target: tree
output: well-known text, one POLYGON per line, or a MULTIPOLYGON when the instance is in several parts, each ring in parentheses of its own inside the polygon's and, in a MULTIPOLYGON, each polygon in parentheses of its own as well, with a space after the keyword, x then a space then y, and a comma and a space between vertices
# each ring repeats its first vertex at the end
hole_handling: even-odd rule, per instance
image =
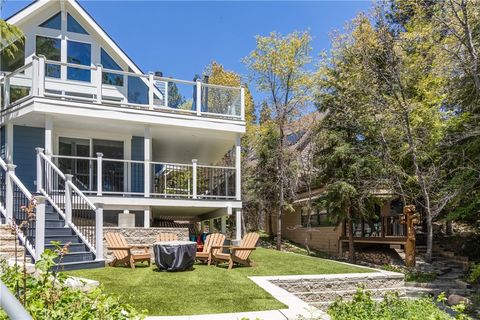
POLYGON ((281 227, 283 213, 291 206, 286 202, 289 193, 293 194, 293 189, 287 178, 287 171, 290 170, 287 165, 289 161, 286 157, 288 151, 285 134, 287 126, 311 100, 311 73, 306 69, 311 60, 310 51, 310 44, 311 38, 308 32, 295 32, 286 36, 273 32, 268 36, 256 36, 256 48, 243 60, 251 72, 259 90, 266 93, 269 97, 268 106, 272 109, 271 113, 273 124, 278 132, 277 161, 277 173, 275 177, 279 185, 278 196, 279 205, 276 219, 277 237, 277 249, 280 250, 282 235, 281 227))
MULTIPOLYGON (((8 23, 4 20, 0 18, 0 56, 5 56, 6 59, 15 59, 15 54, 24 44, 24 35, 21 29, 15 26, 8 23)), ((0 0, 0 13, 3 6, 4 2, 3 0, 0 0)), ((0 59, 3 63, 4 58, 0 59)))
POLYGON ((186 101, 184 96, 180 93, 176 84, 176 83, 172 82, 168 82, 168 107, 175 108, 190 110, 191 110, 192 106, 192 100, 190 100, 186 101), (185 106, 188 105, 188 107, 185 106))

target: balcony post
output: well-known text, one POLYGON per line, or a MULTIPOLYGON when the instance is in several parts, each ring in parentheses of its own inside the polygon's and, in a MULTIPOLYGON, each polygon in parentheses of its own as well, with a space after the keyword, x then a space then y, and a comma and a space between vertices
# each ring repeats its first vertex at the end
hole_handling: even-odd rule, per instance
POLYGON ((197 199, 197 159, 192 159, 192 197, 193 199, 197 199))
POLYGON ((100 104, 102 103, 102 93, 103 73, 103 67, 101 64, 97 64, 96 67, 96 98, 95 103, 100 104))
POLYGON ((154 109, 154 75, 151 71, 148 75, 148 84, 149 88, 148 93, 149 109, 152 110, 154 109))
POLYGON ((146 208, 145 210, 144 208, 144 228, 150 228, 150 221, 151 213, 150 208, 146 208))
POLYGON ((222 216, 221 219, 221 232, 222 234, 226 234, 226 228, 227 216, 222 216))
POLYGON ((97 196, 102 196, 103 192, 103 153, 98 152, 96 155, 97 155, 97 196))
POLYGON ((236 241, 241 241, 242 235, 242 210, 240 209, 236 209, 236 217, 235 229, 236 241))
POLYGON ((151 175, 152 145, 152 141, 150 129, 149 127, 145 127, 144 132, 144 196, 146 197, 150 197, 151 187, 151 175))
POLYGON ((239 133, 236 138, 235 153, 235 168, 236 172, 235 185, 236 186, 235 190, 236 200, 241 200, 241 139, 239 133))
POLYGON ((65 186, 65 227, 68 227, 72 220, 72 190, 70 184, 72 181, 73 175, 71 174, 65 174, 66 181, 65 186))
POLYGON ((35 256, 36 254, 35 260, 39 260, 44 250, 45 242, 45 196, 35 196, 36 204, 35 216, 36 220, 35 229, 35 256))
POLYGON ((44 149, 37 146, 36 151, 36 192, 39 193, 43 188, 43 171, 41 154, 43 153, 44 149))
POLYGON ((95 249, 96 253, 95 256, 95 260, 99 261, 100 260, 104 260, 103 255, 104 257, 103 240, 103 204, 101 203, 95 203, 96 210, 95 221, 95 249))
POLYGON ((6 109, 10 104, 10 76, 5 76, 4 79, 4 92, 3 99, 4 97, 3 105, 3 109, 6 109))
POLYGON ((242 86, 240 90, 240 109, 241 107, 240 112, 241 120, 245 121, 245 88, 242 86))
POLYGON ((6 209, 6 222, 9 223, 13 222, 14 217, 13 214, 14 200, 13 202, 14 196, 14 188, 13 181, 10 177, 15 174, 15 170, 16 166, 12 164, 7 164, 7 170, 5 180, 6 178, 6 197, 5 201, 6 209))
POLYGON ((196 80, 196 112, 197 116, 201 116, 202 106, 202 93, 201 82, 200 80, 196 80))
POLYGON ((38 57, 38 95, 39 97, 43 97, 45 92, 45 60, 46 60, 45 56, 42 55, 38 57))
POLYGON ((39 76, 39 71, 38 73, 39 65, 38 57, 34 56, 32 58, 32 96, 38 96, 38 92, 39 76))

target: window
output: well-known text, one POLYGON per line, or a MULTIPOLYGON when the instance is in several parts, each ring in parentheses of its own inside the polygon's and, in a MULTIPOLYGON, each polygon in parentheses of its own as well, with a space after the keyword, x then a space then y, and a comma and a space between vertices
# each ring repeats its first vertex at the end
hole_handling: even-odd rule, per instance
MULTIPOLYGON (((118 86, 123 86, 123 75, 105 72, 103 72, 102 77, 102 83, 104 84, 108 84, 118 86)), ((101 62, 102 66, 106 69, 118 70, 122 70, 121 68, 107 52, 102 48, 101 51, 101 62)))
POLYGON ((393 215, 402 215, 403 213, 403 202, 399 199, 395 199, 390 202, 390 214, 393 215))
POLYGON ((11 72, 23 66, 25 62, 25 51, 24 40, 17 40, 17 41, 0 51, 0 71, 4 71, 11 72), (11 53, 6 53, 8 49, 11 53), (13 48, 16 47, 16 50, 13 48))
POLYGON ((310 221, 308 221, 308 208, 304 207, 301 212, 301 223, 303 227, 308 227, 310 223, 310 227, 321 227, 336 226, 336 224, 332 223, 329 219, 326 211, 324 211, 318 208, 313 208, 310 217, 310 221))
MULTIPOLYGON (((130 103, 143 104, 147 104, 148 102, 148 87, 145 83, 140 77, 134 76, 128 76, 128 102, 130 103)), ((130 73, 134 71, 129 69, 130 73)))
POLYGON ((303 136, 305 133, 306 132, 302 130, 300 131, 288 134, 286 138, 288 146, 289 145, 293 145, 297 143, 303 136))
POLYGON ((58 13, 46 20, 46 21, 39 25, 41 27, 59 30, 61 30, 61 14, 60 12, 58 13))
POLYGON ((68 12, 67 17, 67 31, 72 32, 89 35, 88 34, 88 33, 68 12))
MULTIPOLYGON (((40 36, 36 36, 36 54, 45 56, 47 60, 60 61, 61 57, 61 51, 60 49, 61 43, 60 39, 55 38, 51 38, 40 36)), ((46 64, 46 76, 56 78, 60 78, 60 65, 54 64, 46 64)))
MULTIPOLYGON (((81 65, 90 66, 91 64, 91 45, 87 43, 84 43, 72 41, 67 41, 67 62, 81 65)), ((67 67, 67 79, 72 80, 85 81, 90 82, 91 80, 90 70, 79 68, 71 67, 67 67)))

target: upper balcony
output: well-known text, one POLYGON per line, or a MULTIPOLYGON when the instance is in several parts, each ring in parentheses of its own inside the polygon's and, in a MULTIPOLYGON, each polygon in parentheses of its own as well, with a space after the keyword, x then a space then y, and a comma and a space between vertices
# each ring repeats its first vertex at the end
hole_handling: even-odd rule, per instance
POLYGON ((198 119, 214 119, 231 123, 243 124, 245 119, 244 96, 244 87, 230 87, 205 83, 199 80, 195 81, 188 81, 162 77, 157 76, 151 73, 143 74, 103 68, 101 65, 91 66, 47 60, 42 56, 33 56, 31 61, 13 72, 0 75, 0 86, 2 87, 1 104, 2 115, 7 115, 16 110, 33 98, 48 99, 52 101, 70 102, 100 106, 118 111, 141 112, 148 111, 150 115, 164 116, 174 114, 182 117, 198 119))

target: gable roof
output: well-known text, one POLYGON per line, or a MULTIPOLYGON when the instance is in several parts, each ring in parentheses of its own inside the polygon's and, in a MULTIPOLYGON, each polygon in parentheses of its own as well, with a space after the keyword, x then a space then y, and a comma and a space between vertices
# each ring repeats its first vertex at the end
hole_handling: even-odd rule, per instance
POLYGON ((135 73, 144 73, 135 63, 121 48, 79 3, 78 1, 74 0, 35 0, 6 19, 5 21, 11 24, 16 25, 26 19, 36 11, 47 5, 53 3, 51 2, 69 4, 69 10, 73 10, 78 14, 83 17, 93 30, 97 33, 99 37, 103 38, 110 47, 128 66, 135 73))

